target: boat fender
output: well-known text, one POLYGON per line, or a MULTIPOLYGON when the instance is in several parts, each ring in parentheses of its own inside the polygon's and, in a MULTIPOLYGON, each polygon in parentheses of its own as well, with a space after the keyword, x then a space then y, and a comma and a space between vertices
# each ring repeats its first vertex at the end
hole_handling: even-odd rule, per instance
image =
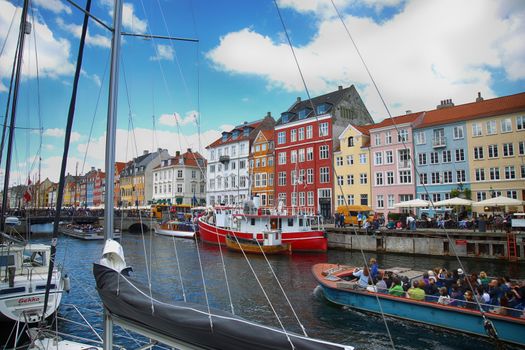
POLYGON ((63 278, 63 289, 68 293, 69 293, 71 288, 71 284, 69 276, 66 273, 65 276, 63 278))
POLYGON ((488 336, 496 340, 498 339, 498 336, 495 328, 493 324, 490 320, 486 319, 485 320, 483 325, 488 336))

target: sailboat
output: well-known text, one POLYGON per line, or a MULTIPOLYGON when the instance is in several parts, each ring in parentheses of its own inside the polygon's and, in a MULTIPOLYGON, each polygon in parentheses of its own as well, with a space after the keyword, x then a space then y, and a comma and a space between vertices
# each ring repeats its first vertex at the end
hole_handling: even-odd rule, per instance
MULTIPOLYGON (((112 238, 114 216, 113 207, 114 173, 108 170, 105 198, 105 232, 107 238, 101 260, 94 264, 93 270, 99 295, 104 305, 104 349, 112 349, 113 323, 122 327, 176 348, 210 349, 353 349, 352 347, 314 339, 288 332, 284 329, 278 329, 257 324, 221 310, 214 309, 208 306, 186 302, 167 302, 160 296, 153 294, 150 288, 141 284, 129 276, 131 269, 126 265, 123 247, 112 238)), ((119 58, 122 12, 122 1, 115 0, 111 60, 109 103, 106 136, 106 169, 114 169, 115 151, 119 58)))
MULTIPOLYGON (((0 246, 0 272, 1 276, 0 285, 0 321, 16 325, 17 332, 21 330, 18 324, 34 324, 43 320, 55 313, 60 304, 64 290, 64 282, 60 270, 52 266, 52 246, 43 244, 29 244, 22 240, 12 238, 6 231, 6 218, 7 200, 14 132, 16 120, 18 93, 20 86, 23 52, 25 36, 31 34, 31 26, 27 19, 29 1, 25 0, 21 17, 15 66, 13 67, 14 85, 10 119, 5 170, 4 186, 2 202, 2 210, 0 218, 0 228, 3 238, 3 242, 0 246)), ((14 336, 18 339, 18 333, 14 336)))

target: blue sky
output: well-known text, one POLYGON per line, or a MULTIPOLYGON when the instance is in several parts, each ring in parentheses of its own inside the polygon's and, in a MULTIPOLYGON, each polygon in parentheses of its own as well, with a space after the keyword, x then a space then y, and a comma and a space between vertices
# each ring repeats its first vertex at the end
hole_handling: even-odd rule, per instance
MULTIPOLYGON (((216 138, 220 132, 244 121, 258 119, 270 112, 277 117, 299 97, 306 98, 306 93, 295 64, 273 1, 253 0, 198 1, 135 0, 124 2, 124 31, 198 38, 200 43, 173 42, 125 37, 123 41, 119 97, 119 116, 117 138, 117 159, 122 161, 158 147, 166 148, 173 154, 180 149, 204 147, 216 138), (200 139, 194 117, 199 109, 201 120, 200 139), (129 131, 130 115, 134 126, 133 132, 129 131)), ((334 0, 374 77, 393 115, 433 108, 443 99, 452 99, 457 104, 472 102, 480 91, 485 98, 523 92, 525 84, 525 1, 447 0, 334 0)), ((12 182, 19 183, 37 169, 34 158, 41 143, 42 177, 57 179, 82 18, 81 13, 62 0, 33 0, 33 33, 27 40, 24 62, 24 78, 20 95, 17 126, 31 128, 43 127, 42 143, 38 131, 17 130, 12 182), (37 46, 39 79, 36 79, 35 41, 37 46)), ((329 0, 279 0, 278 3, 310 92, 313 96, 355 84, 374 119, 380 122, 387 114, 329 0)), ((108 74, 105 70, 109 57, 109 33, 91 20, 79 91, 76 117, 68 164, 68 172, 86 172, 92 166, 103 169, 108 74), (96 103, 99 92, 101 96, 97 109, 96 103)), ((22 0, 0 1, 0 44, 6 46, 0 58, 0 115, 4 115, 10 73, 22 0), (8 37, 8 28, 14 18, 13 27, 8 37)), ((107 23, 111 23, 112 0, 93 0, 92 12, 107 23)))

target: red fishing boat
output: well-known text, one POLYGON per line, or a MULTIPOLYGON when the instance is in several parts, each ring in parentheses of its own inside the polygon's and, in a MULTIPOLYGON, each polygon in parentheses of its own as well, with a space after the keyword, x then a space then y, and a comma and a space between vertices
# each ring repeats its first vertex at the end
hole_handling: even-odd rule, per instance
POLYGON ((226 245, 226 236, 237 237, 241 239, 249 239, 264 240, 264 233, 273 230, 280 230, 282 243, 290 245, 293 252, 303 251, 324 252, 328 249, 321 216, 301 212, 299 208, 284 208, 280 206, 276 209, 267 209, 259 208, 249 201, 242 208, 236 207, 217 206, 213 208, 208 208, 207 212, 198 219, 200 239, 204 242, 217 245, 226 245))

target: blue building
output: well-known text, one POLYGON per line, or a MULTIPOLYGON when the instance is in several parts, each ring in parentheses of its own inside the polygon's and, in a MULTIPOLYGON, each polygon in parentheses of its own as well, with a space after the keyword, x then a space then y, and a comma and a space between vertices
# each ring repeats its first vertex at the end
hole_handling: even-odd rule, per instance
MULTIPOLYGON (((466 120, 456 113, 448 113, 455 107, 451 100, 444 100, 436 109, 425 113, 422 123, 413 129, 414 151, 414 160, 416 172, 416 197, 434 202, 450 198, 451 191, 457 189, 461 191, 470 188, 468 146, 466 127, 466 120)), ((429 209, 421 212, 427 211, 431 217, 436 214, 429 209)))

